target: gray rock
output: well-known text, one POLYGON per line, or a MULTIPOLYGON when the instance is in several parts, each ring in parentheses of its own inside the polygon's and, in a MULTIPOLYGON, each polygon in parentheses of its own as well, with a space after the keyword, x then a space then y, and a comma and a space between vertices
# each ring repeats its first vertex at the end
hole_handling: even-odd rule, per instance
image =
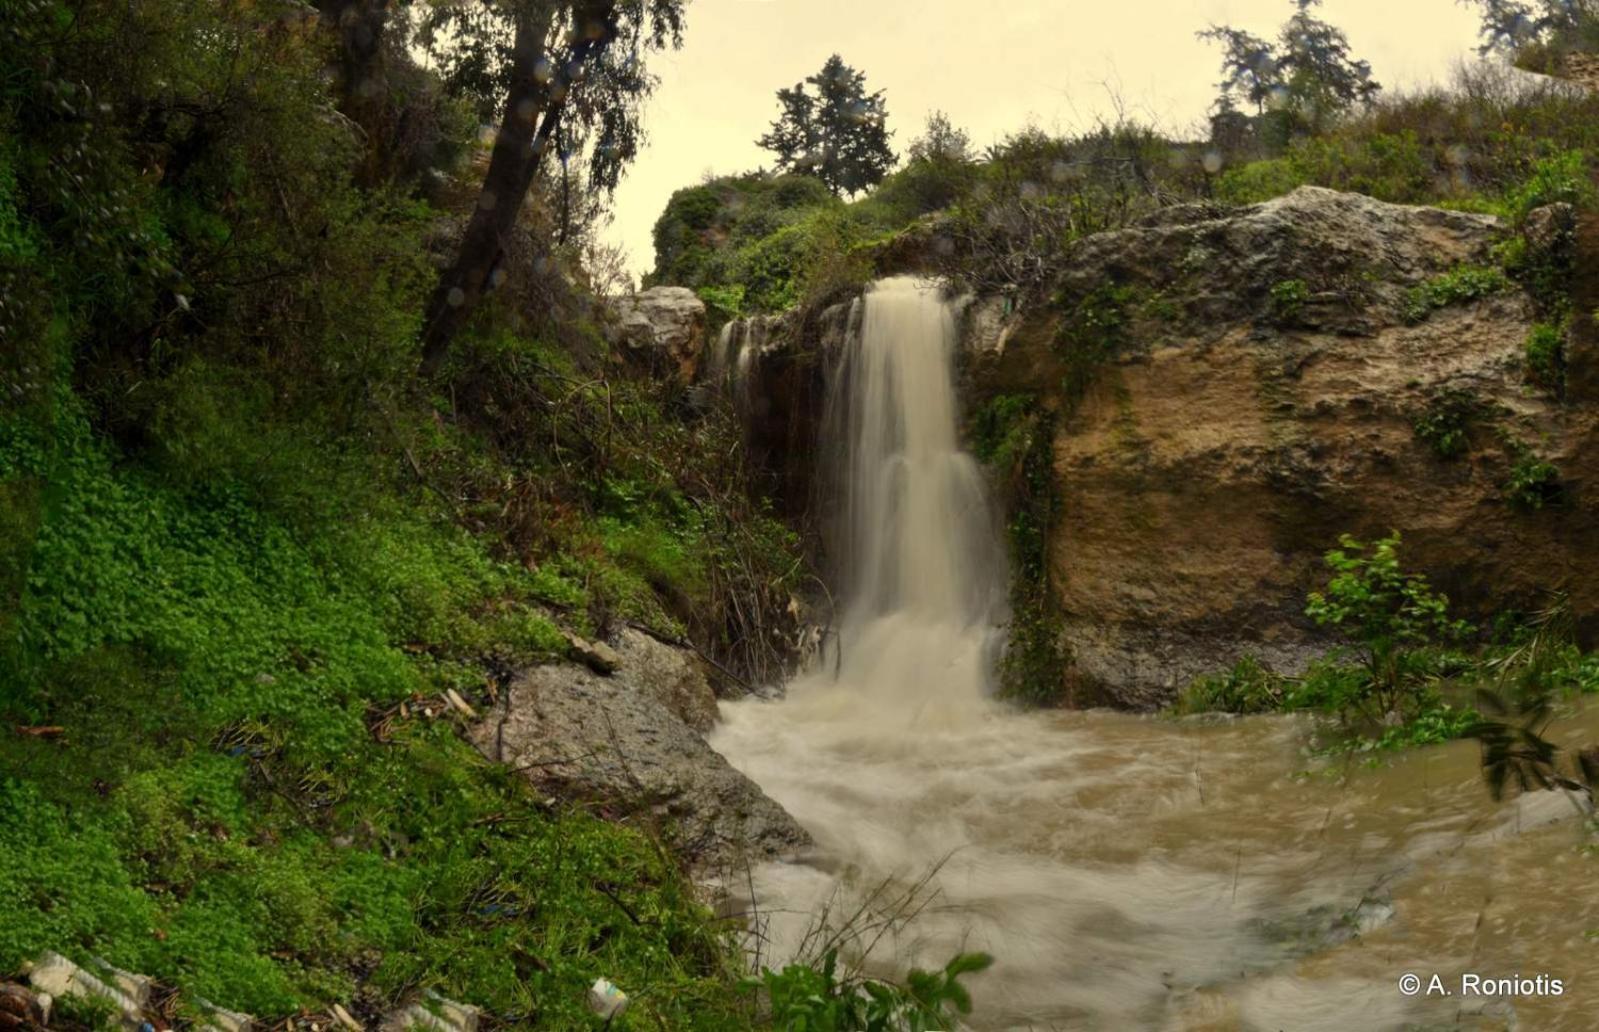
POLYGON ((694 730, 703 733, 709 732, 719 718, 717 699, 709 679, 704 661, 692 651, 666 644, 637 629, 625 627, 613 638, 620 663, 619 681, 636 691, 653 699, 694 730))
POLYGON ((685 383, 692 380, 704 349, 706 312, 704 304, 690 288, 661 286, 611 302, 612 323, 608 335, 612 343, 624 347, 630 355, 655 371, 673 375, 685 383))
MULTIPOLYGON (((788 814, 708 745, 702 736, 653 695, 620 678, 602 678, 581 667, 564 664, 532 668, 519 677, 488 719, 472 728, 472 741, 487 757, 519 769, 542 790, 602 801, 657 818, 681 857, 703 871, 735 863, 740 857, 767 858, 793 854, 809 844, 809 836, 788 814)), ((644 650, 636 640, 629 646, 644 650)))
POLYGON ((1383 202, 1363 195, 1307 186, 1265 203, 1236 208, 1204 202, 1162 209, 1135 227, 1087 236, 1073 248, 1060 283, 1070 296, 1082 296, 1106 282, 1140 283, 1171 294, 1174 330, 1212 338, 1244 316, 1270 317, 1272 286, 1301 279, 1313 293, 1297 317, 1305 324, 1341 333, 1367 333, 1378 323, 1396 319, 1409 288, 1460 263, 1487 261, 1501 221, 1492 216, 1383 202))
POLYGON ((616 671, 623 663, 622 657, 606 643, 597 641, 593 642, 569 633, 567 639, 570 657, 582 663, 599 674, 608 675, 616 671))

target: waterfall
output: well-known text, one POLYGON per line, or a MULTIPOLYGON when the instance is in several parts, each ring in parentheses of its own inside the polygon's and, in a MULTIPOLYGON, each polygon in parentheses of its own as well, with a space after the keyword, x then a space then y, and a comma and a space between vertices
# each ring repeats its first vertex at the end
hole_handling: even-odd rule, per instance
POLYGON ((959 446, 953 369, 957 337, 952 312, 935 284, 907 277, 882 280, 867 293, 858 331, 848 336, 831 379, 824 426, 843 462, 836 533, 843 591, 838 679, 891 702, 909 694, 956 706, 983 697, 1003 615, 1005 562, 980 468, 959 446))

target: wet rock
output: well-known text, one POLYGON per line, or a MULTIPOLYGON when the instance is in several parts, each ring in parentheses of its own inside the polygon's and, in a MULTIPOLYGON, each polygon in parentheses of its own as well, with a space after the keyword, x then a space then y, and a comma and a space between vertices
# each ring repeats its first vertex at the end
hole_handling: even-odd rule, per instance
POLYGON ((1553 251, 1568 245, 1570 235, 1574 232, 1577 222, 1577 213, 1573 204, 1557 203, 1537 208, 1527 214, 1521 231, 1529 247, 1539 251, 1553 251))
MULTIPOLYGON (((1060 284, 1068 307, 1112 285, 1125 297, 1126 339, 1116 359, 1096 367, 1081 400, 1063 406, 1051 450, 1053 492, 1062 503, 1048 543, 1050 583, 1065 618, 1064 641, 1073 656, 1062 691, 1075 704, 1150 709, 1166 703, 1192 679, 1253 655, 1281 673, 1295 673, 1334 643, 1303 614, 1305 595, 1326 581, 1322 555, 1346 532, 1368 540, 1400 529, 1406 566, 1426 573, 1464 616, 1481 618, 1503 604, 1528 604, 1552 587, 1566 585, 1579 626, 1599 627, 1599 517, 1592 491, 1571 490, 1564 505, 1529 514, 1507 505, 1502 491, 1514 459, 1501 434, 1523 442, 1556 466, 1567 484, 1599 484, 1599 408, 1572 389, 1563 400, 1527 386, 1522 353, 1536 310, 1519 289, 1442 308, 1414 325, 1404 318, 1410 290, 1462 263, 1494 264, 1493 248, 1508 228, 1492 217, 1380 202, 1363 196, 1305 187, 1281 199, 1246 207, 1180 205, 1129 229, 1088 237, 1073 250, 1060 284), (1416 434, 1416 422, 1436 397, 1464 391, 1488 413, 1462 455, 1442 459, 1416 434), (1288 318, 1273 301, 1274 287, 1303 280, 1305 303, 1288 318)), ((1028 312, 1001 355, 974 371, 974 390, 1051 392, 1061 373, 1056 344, 1062 313, 1028 312)))
POLYGON ((655 818, 679 854, 701 870, 714 870, 744 855, 759 858, 793 854, 810 842, 807 833, 780 807, 708 745, 703 737, 656 696, 662 686, 646 691, 622 678, 603 678, 579 666, 563 664, 532 668, 521 675, 488 718, 472 729, 472 742, 487 756, 519 770, 544 791, 594 800, 655 818))
POLYGON ((660 286, 611 303, 612 324, 608 335, 613 343, 624 348, 630 358, 661 374, 672 375, 684 383, 692 382, 704 348, 706 307, 691 288, 660 286))
POLYGON ((408 1032, 417 1028, 429 1032, 476 1032, 481 1012, 478 1007, 449 1000, 430 990, 424 993, 423 999, 393 1012, 384 1019, 381 1026, 382 1032, 408 1032))

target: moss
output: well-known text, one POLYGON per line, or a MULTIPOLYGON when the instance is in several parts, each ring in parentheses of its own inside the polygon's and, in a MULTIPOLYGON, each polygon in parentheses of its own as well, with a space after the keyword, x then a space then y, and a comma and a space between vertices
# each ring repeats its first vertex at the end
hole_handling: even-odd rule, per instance
POLYGON ((1121 353, 1130 341, 1131 311, 1144 295, 1137 287, 1105 284, 1072 303, 1057 298, 1057 303, 1065 303, 1067 310, 1054 344, 1066 364, 1061 393, 1070 410, 1080 401, 1103 364, 1121 353))
POLYGON ((1058 505, 1050 465, 1055 419, 1033 395, 1007 394, 991 398, 972 418, 970 435, 974 454, 988 466, 998 485, 1007 516, 1005 528, 1011 567, 1009 640, 1000 670, 1001 695, 1031 705, 1054 705, 1060 703, 1070 657, 1062 637, 1063 620, 1050 586, 1048 542, 1058 505))

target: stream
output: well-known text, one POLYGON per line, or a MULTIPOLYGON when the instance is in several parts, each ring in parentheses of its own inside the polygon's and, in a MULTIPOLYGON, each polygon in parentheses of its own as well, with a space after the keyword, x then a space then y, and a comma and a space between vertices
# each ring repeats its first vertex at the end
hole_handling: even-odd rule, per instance
MULTIPOLYGON (((1380 759, 1319 759, 1306 749, 1314 725, 1302 717, 1172 719, 1097 711, 1021 711, 991 701, 991 673, 1004 637, 1006 561, 980 469, 958 444, 953 315, 933 285, 902 277, 877 283, 865 298, 860 328, 836 370, 827 424, 845 459, 837 547, 847 571, 837 654, 788 685, 784 700, 728 703, 710 743, 786 808, 816 837, 817 853, 805 862, 761 864, 747 873, 764 962, 776 965, 815 940, 818 927, 854 926, 853 955, 870 972, 937 966, 963 949, 992 952, 996 965, 972 980, 975 1029, 1363 1030, 1445 1028, 1590 1030, 1599 1025, 1599 896, 1571 800, 1549 791, 1494 804, 1483 785, 1475 743, 1461 742, 1380 759), (1549 976, 1563 981, 1561 995, 1462 995, 1461 973, 1497 978, 1549 976), (1398 982, 1404 973, 1439 977, 1453 995, 1403 995, 1398 982)), ((1559 744, 1599 740, 1599 706, 1568 714, 1549 735, 1559 744)))

